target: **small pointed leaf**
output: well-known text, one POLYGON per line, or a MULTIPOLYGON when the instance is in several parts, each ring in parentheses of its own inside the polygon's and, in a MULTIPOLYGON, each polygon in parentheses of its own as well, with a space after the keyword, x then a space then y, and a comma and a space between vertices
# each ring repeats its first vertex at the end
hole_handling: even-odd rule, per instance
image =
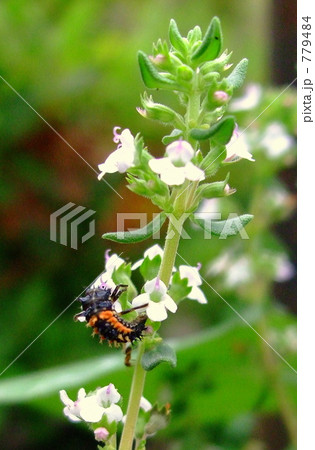
POLYGON ((225 220, 220 220, 202 219, 195 216, 192 217, 192 220, 208 233, 212 235, 219 236, 222 240, 230 236, 234 236, 238 234, 242 228, 243 228, 252 220, 253 216, 249 214, 245 214, 240 216, 235 217, 225 220))
POLYGON ((203 40, 201 44, 193 54, 192 57, 192 61, 197 62, 198 64, 205 61, 209 61, 215 59, 219 54, 221 50, 222 46, 222 33, 221 29, 220 20, 216 17, 214 17, 211 22, 207 30, 203 40))
POLYGON ((172 90, 178 90, 182 91, 185 90, 183 87, 174 81, 160 74, 146 54, 139 50, 138 55, 138 60, 142 77, 144 83, 148 88, 155 89, 159 88, 163 89, 172 90))
POLYGON ((166 219, 166 213, 161 213, 155 217, 151 222, 144 227, 133 231, 122 231, 105 233, 101 238, 109 240, 116 242, 123 243, 135 243, 140 242, 149 238, 160 230, 166 219))
POLYGON ((231 73, 227 78, 229 85, 234 89, 232 90, 240 88, 243 84, 246 77, 247 70, 248 64, 248 59, 244 58, 236 65, 234 69, 231 73))
POLYGON ((171 133, 170 135, 165 136, 162 138, 162 142, 164 145, 168 145, 173 142, 183 137, 183 131, 179 129, 174 129, 171 133))
POLYGON ((184 56, 187 54, 187 45, 186 45, 184 40, 179 31, 176 23, 174 19, 171 19, 169 29, 169 39, 173 47, 177 50, 184 56))
POLYGON ((221 145, 226 145, 230 140, 232 136, 235 126, 235 119, 231 116, 227 116, 209 128, 207 129, 193 129, 190 131, 190 135, 193 139, 200 140, 205 140, 210 138, 214 139, 216 144, 221 145))

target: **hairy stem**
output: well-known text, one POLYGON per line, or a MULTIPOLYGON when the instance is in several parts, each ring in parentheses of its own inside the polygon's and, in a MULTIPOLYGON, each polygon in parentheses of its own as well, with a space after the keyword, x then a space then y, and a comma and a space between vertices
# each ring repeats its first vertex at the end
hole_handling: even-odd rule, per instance
POLYGON ((141 359, 143 355, 144 351, 144 344, 145 343, 141 342, 138 347, 138 352, 137 359, 134 371, 129 400, 127 411, 126 420, 123 431, 120 443, 119 450, 131 450, 133 442, 135 428, 139 410, 141 397, 142 396, 145 380, 146 373, 141 364, 141 359))

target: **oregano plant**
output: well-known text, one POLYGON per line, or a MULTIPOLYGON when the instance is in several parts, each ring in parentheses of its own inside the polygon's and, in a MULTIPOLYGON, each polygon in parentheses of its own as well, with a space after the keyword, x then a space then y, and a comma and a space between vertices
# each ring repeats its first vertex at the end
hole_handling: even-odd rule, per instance
POLYGON ((201 200, 233 195, 237 191, 229 186, 229 172, 233 164, 242 159, 254 161, 247 148, 240 144, 238 127, 233 117, 225 113, 235 90, 241 87, 245 78, 248 61, 244 58, 233 69, 231 61, 232 54, 223 49, 223 38, 219 19, 215 16, 203 36, 199 25, 189 31, 186 38, 182 36, 175 21, 171 20, 169 28, 169 43, 159 39, 153 46, 152 56, 139 51, 138 59, 142 80, 149 91, 165 90, 177 98, 177 109, 156 101, 149 92, 143 93, 138 111, 144 118, 156 121, 168 127, 168 133, 162 138, 160 158, 153 157, 139 133, 134 136, 129 129, 114 128, 114 142, 118 146, 99 167, 99 180, 116 172, 125 173, 129 189, 136 194, 150 199, 160 210, 151 223, 137 230, 125 232, 105 232, 103 239, 120 243, 137 243, 153 237, 168 222, 164 248, 151 243, 146 251, 133 264, 125 262, 119 255, 106 253, 104 271, 80 298, 81 310, 75 317, 79 322, 85 322, 101 340, 115 346, 125 348, 125 363, 134 371, 127 408, 123 412, 121 396, 113 383, 89 393, 82 388, 73 402, 64 391, 60 393, 66 417, 75 422, 84 421, 92 430, 100 448, 125 450, 146 449, 146 440, 168 424, 171 412, 170 404, 152 404, 142 396, 147 374, 164 361, 176 369, 176 355, 174 349, 165 343, 159 329, 162 322, 177 311, 179 305, 185 298, 204 304, 208 302, 201 288, 200 266, 176 265, 176 256, 185 221, 190 221, 204 233, 225 238, 240 233, 253 216, 246 214, 225 220, 212 220, 200 217, 197 210, 201 200), (138 269, 144 280, 140 292, 131 279, 138 269), (220 181, 212 179, 220 168, 226 169, 224 179, 220 181))

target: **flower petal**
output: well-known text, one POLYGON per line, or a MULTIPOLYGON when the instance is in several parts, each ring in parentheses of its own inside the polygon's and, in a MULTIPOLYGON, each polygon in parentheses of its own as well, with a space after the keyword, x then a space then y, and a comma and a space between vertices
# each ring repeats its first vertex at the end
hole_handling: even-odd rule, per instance
POLYGON ((225 162, 231 162, 236 159, 241 158, 247 159, 251 161, 255 161, 250 152, 249 151, 250 147, 248 143, 244 134, 238 131, 237 126, 234 131, 231 139, 226 148, 227 152, 227 156, 226 157, 225 162))
POLYGON ((187 265, 180 265, 179 268, 180 278, 182 279, 187 278, 188 280, 188 286, 192 287, 193 286, 200 286, 202 283, 202 281, 199 274, 198 268, 189 266, 187 265))
POLYGON ((70 420, 73 422, 81 422, 81 418, 78 417, 72 413, 71 414, 71 410, 67 407, 65 407, 63 411, 64 415, 70 420))
POLYGON ((178 140, 173 142, 166 147, 166 153, 170 159, 172 163, 178 163, 182 165, 186 164, 191 160, 194 155, 194 150, 191 145, 186 141, 182 140, 178 140))
POLYGON ((166 319, 167 317, 167 313, 163 302, 157 303, 150 301, 148 306, 146 312, 149 318, 153 321, 162 321, 166 319))
POLYGON ((131 270, 135 270, 141 266, 144 260, 145 259, 140 259, 131 266, 131 270))
POLYGON ((59 391, 60 397, 60 399, 65 406, 71 406, 75 403, 68 397, 68 395, 65 390, 61 390, 59 391))
POLYGON ((132 300, 132 306, 134 307, 138 307, 149 303, 150 299, 149 294, 145 293, 139 295, 132 300))
POLYGON ((186 176, 185 167, 175 167, 173 164, 167 171, 163 172, 160 176, 162 181, 168 185, 171 186, 175 185, 177 186, 182 185, 185 181, 186 176))
POLYGON ((205 176, 204 171, 199 168, 192 163, 190 162, 188 162, 184 168, 185 170, 185 178, 189 179, 191 181, 200 181, 205 179, 205 176))
POLYGON ((162 248, 157 244, 155 244, 144 252, 144 257, 148 257, 151 261, 155 256, 160 255, 162 258, 164 253, 164 252, 162 248))
POLYGON ((114 254, 109 257, 108 256, 105 263, 105 267, 107 275, 110 275, 110 278, 115 269, 118 269, 125 261, 116 254, 114 254))
POLYGON ((207 300, 204 294, 200 288, 196 286, 194 286, 191 291, 187 297, 188 298, 193 300, 197 300, 198 302, 202 304, 206 304, 207 302, 207 300))
POLYGON ((112 423, 113 421, 118 422, 122 420, 123 416, 122 410, 121 409, 118 405, 114 404, 113 403, 110 407, 106 408, 105 408, 104 412, 106 415, 109 423, 112 423))
POLYGON ((163 297, 163 301, 160 303, 163 303, 166 309, 167 308, 170 312, 175 313, 177 310, 177 305, 173 299, 167 294, 163 297))
POLYGON ((158 294, 154 296, 156 296, 159 298, 161 298, 166 294, 167 290, 167 288, 165 284, 157 277, 147 282, 146 282, 144 286, 144 289, 146 293, 151 294, 158 294))
POLYGON ((154 158, 150 160, 149 161, 149 166, 152 170, 154 172, 158 174, 160 174, 168 170, 173 166, 169 158, 154 158))
POLYGON ((97 400, 100 406, 108 407, 109 404, 116 403, 119 401, 121 397, 114 385, 111 382, 109 385, 102 388, 98 390, 96 394, 97 400))
POLYGON ((146 412, 150 411, 152 409, 152 405, 146 398, 142 396, 140 402, 140 408, 142 409, 146 412))
POLYGON ((135 148, 134 142, 135 140, 129 129, 124 129, 121 134, 119 138, 120 141, 122 146, 123 147, 130 153, 134 153, 134 146, 135 148))
POLYGON ((80 401, 80 415, 83 420, 87 422, 95 423, 100 421, 106 409, 98 405, 97 399, 95 395, 92 395, 87 397, 80 401))

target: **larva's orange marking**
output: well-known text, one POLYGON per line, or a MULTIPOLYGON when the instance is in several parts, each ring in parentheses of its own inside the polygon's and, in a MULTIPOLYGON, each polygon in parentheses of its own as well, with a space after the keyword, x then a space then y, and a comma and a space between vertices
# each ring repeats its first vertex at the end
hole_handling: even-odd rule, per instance
POLYGON ((96 323, 98 319, 98 316, 95 315, 91 317, 88 323, 91 327, 95 327, 94 326, 96 323))
POLYGON ((105 310, 107 311, 101 311, 98 315, 99 318, 105 320, 107 320, 111 318, 112 316, 113 318, 113 311, 105 310))

